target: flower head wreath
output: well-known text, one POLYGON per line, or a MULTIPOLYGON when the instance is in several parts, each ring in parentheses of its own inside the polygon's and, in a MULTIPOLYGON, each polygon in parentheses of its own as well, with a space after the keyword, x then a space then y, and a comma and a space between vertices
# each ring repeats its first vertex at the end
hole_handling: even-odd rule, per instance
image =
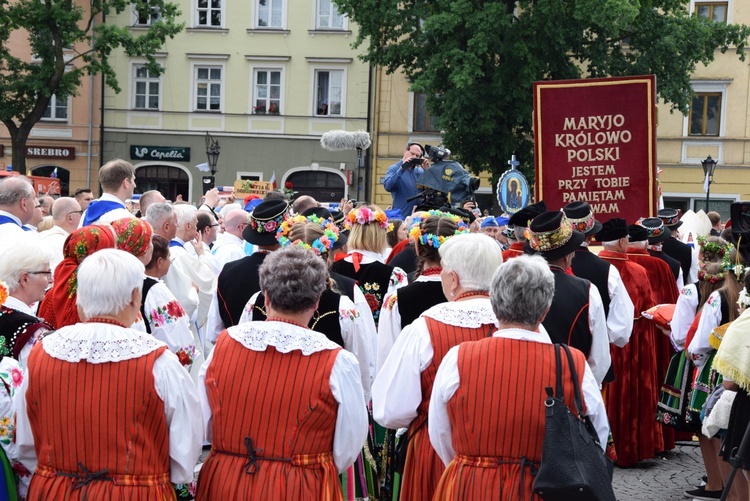
POLYGON ((346 218, 346 228, 351 228, 354 224, 365 225, 373 223, 378 223, 381 228, 388 230, 389 226, 388 219, 384 212, 378 209, 374 211, 366 206, 363 206, 358 209, 349 212, 346 218))
POLYGON ((431 210, 427 212, 427 217, 418 217, 419 221, 415 224, 415 220, 412 220, 412 225, 408 236, 424 246, 430 246, 437 249, 451 236, 469 232, 468 226, 459 216, 450 213, 446 213, 436 210, 431 210), (440 236, 430 233, 423 232, 420 224, 430 216, 446 217, 457 223, 457 228, 453 235, 445 236, 440 236))
MULTIPOLYGON (((714 242, 708 242, 706 236, 699 236, 697 240, 699 245, 704 252, 710 252, 722 258, 721 265, 719 273, 713 274, 706 272, 706 262, 700 262, 698 276, 699 280, 708 282, 714 284, 724 279, 726 271, 732 271, 736 273, 741 270, 735 270, 730 261, 731 251, 734 248, 732 244, 724 245, 714 242)), ((743 268, 742 272, 745 273, 743 268)), ((737 265, 741 267, 743 265, 737 265)))
POLYGON ((301 215, 297 215, 290 218, 283 222, 280 226, 276 236, 277 240, 282 247, 293 245, 298 245, 306 249, 312 250, 318 255, 324 254, 332 249, 334 245, 339 239, 339 229, 332 220, 321 218, 313 214, 306 217, 301 215), (314 240, 311 245, 299 239, 292 241, 288 238, 293 226, 298 223, 304 223, 306 222, 312 222, 320 225, 324 231, 324 235, 314 240))

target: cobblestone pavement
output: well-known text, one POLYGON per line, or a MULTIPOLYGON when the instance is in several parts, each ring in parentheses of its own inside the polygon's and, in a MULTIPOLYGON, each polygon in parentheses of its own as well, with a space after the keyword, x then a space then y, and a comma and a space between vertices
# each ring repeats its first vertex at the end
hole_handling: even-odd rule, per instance
POLYGON ((700 484, 701 478, 705 473, 703 467, 700 450, 697 444, 680 442, 674 450, 659 458, 643 461, 636 466, 628 468, 615 468, 613 482, 614 488, 618 501, 670 501, 685 500, 684 491, 700 484))

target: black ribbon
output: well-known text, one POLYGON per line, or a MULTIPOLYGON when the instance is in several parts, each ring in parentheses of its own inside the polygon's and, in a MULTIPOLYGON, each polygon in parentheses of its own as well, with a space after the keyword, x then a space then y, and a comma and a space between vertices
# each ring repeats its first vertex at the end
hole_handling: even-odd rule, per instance
POLYGON ((259 466, 257 462, 258 458, 256 455, 256 452, 263 452, 263 449, 255 449, 252 439, 248 435, 244 439, 244 444, 247 450, 247 456, 248 460, 244 467, 245 473, 249 474, 253 474, 257 472, 259 468, 259 466))
POLYGON ((56 472, 56 475, 73 479, 73 490, 83 489, 81 496, 82 499, 86 499, 86 488, 92 481, 112 481, 113 479, 107 476, 108 470, 107 468, 94 472, 89 471, 81 462, 78 462, 78 466, 82 473, 78 473, 56 472))

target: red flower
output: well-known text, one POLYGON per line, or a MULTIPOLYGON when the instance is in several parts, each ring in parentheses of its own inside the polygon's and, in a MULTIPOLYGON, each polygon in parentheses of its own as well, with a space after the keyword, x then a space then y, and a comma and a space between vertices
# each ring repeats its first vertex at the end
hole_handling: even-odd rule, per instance
POLYGON ((293 189, 293 184, 291 182, 287 181, 285 184, 285 188, 288 189, 293 189))
POLYGON ((167 313, 172 317, 180 317, 186 314, 185 313, 180 303, 176 301, 172 301, 166 305, 167 313))
POLYGON ((372 312, 376 312, 379 309, 380 305, 378 300, 376 296, 372 294, 368 293, 366 295, 365 293, 365 298, 372 312))
POLYGON ((180 363, 184 366, 189 366, 192 362, 192 360, 189 354, 184 350, 181 350, 177 352, 177 355, 180 363))

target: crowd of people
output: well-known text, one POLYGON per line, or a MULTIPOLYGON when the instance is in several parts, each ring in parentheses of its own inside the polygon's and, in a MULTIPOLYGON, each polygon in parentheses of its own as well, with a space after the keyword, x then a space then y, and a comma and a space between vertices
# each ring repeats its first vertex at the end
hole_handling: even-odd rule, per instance
MULTIPOLYGON (((388 212, 371 205, 324 207, 307 195, 291 201, 276 190, 242 205, 222 202, 216 190, 208 191, 200 206, 168 201, 156 190, 142 194, 137 214, 126 205, 136 187, 133 165, 116 159, 100 168, 101 197, 94 199, 90 189, 43 202, 24 176, 6 177, 0 188, 0 499, 365 499, 532 499, 534 476, 544 460, 545 388, 556 386, 555 343, 571 346, 572 358, 564 363, 566 402, 572 410, 572 388, 579 386, 596 443, 611 462, 626 468, 676 447, 674 442, 698 436, 706 471, 705 485, 685 490, 696 499, 718 499, 728 477, 729 465, 750 420, 750 357, 743 337, 750 300, 742 252, 732 244, 731 228, 718 235, 695 235, 695 249, 680 239, 678 213, 670 208, 635 222, 617 218, 600 222, 585 201, 549 209, 542 200, 506 216, 478 218, 463 209, 388 212), (53 227, 40 232, 36 226, 43 206, 49 209, 53 227)), ((733 499, 748 499, 747 480, 740 474, 731 486, 733 499)))

